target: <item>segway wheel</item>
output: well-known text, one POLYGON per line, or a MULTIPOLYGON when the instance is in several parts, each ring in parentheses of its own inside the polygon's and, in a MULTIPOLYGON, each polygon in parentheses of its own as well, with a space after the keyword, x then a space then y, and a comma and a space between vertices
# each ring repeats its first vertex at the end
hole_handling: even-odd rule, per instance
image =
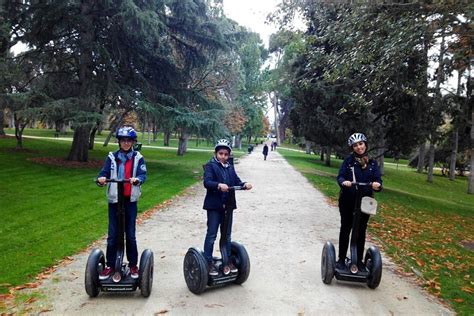
POLYGON ((149 249, 145 249, 142 253, 140 260, 139 271, 139 285, 142 297, 149 297, 151 293, 152 289, 153 282, 154 264, 154 257, 153 252, 149 249))
POLYGON ((382 260, 380 252, 377 247, 372 246, 367 250, 364 261, 366 266, 369 271, 369 275, 367 279, 367 284, 369 288, 374 289, 378 287, 380 283, 382 275, 382 260))
POLYGON ((335 249, 333 244, 329 241, 327 241, 324 246, 322 251, 321 262, 321 275, 323 283, 327 284, 331 283, 335 273, 335 249))
POLYGON ((234 283, 238 284, 242 284, 248 279, 250 272, 250 261, 249 256, 244 246, 237 242, 231 242, 231 255, 235 260, 235 264, 238 269, 238 276, 234 283))
POLYGON ((208 265, 205 258, 203 253, 198 249, 193 247, 188 250, 185 256, 183 263, 183 270, 185 281, 190 291, 195 294, 201 294, 205 289, 208 283, 208 265))
POLYGON ((87 294, 91 297, 97 297, 100 291, 99 274, 105 266, 105 260, 104 253, 99 249, 93 249, 88 258, 85 271, 85 289, 87 294))

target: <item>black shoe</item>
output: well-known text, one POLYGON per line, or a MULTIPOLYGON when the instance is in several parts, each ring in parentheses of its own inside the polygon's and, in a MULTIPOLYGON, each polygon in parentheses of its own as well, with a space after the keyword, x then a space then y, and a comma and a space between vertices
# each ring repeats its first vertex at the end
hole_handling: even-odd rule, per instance
POLYGON ((359 271, 361 271, 366 272, 367 270, 366 265, 362 262, 358 262, 358 266, 357 264, 359 271))
POLYGON ((339 259, 336 263, 336 269, 341 270, 346 270, 347 268, 345 262, 345 260, 343 259, 339 259))
POLYGON ((214 264, 213 263, 209 263, 208 268, 208 274, 211 276, 217 276, 219 274, 214 264))

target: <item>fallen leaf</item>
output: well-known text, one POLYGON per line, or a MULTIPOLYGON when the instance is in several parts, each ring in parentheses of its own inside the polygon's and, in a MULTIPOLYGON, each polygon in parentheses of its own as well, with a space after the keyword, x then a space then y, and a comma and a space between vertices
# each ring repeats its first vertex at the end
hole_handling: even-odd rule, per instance
POLYGON ((155 315, 160 315, 165 314, 169 312, 169 310, 164 309, 154 314, 155 315))
POLYGON ((31 297, 23 303, 28 304, 30 304, 38 300, 36 299, 38 298, 32 297, 31 297))
POLYGON ((471 293, 473 293, 473 289, 469 288, 471 287, 465 286, 461 288, 461 290, 467 293, 473 294, 471 293))
POLYGON ((457 298, 453 300, 456 301, 454 302, 460 303, 464 302, 464 299, 460 298, 457 298))

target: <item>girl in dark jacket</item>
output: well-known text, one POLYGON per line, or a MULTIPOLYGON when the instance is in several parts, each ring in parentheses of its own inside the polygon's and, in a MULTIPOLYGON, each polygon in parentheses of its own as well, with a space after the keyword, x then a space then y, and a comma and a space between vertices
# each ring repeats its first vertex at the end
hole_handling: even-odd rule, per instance
MULTIPOLYGON (((339 237, 339 258, 337 265, 337 269, 344 269, 347 250, 349 243, 349 237, 352 227, 354 205, 356 201, 356 196, 355 189, 352 185, 352 181, 372 183, 372 187, 366 186, 359 187, 362 196, 373 196, 373 191, 380 191, 382 188, 382 183, 381 174, 377 162, 373 159, 369 159, 367 150, 368 148, 366 135, 359 133, 353 133, 348 140, 348 144, 351 148, 353 153, 345 159, 341 166, 337 177, 337 181, 341 189, 339 200, 339 209, 341 217, 341 225, 339 237), (356 179, 352 178, 354 174, 356 179), (354 173, 351 169, 354 168, 354 173)), ((369 215, 362 212, 359 224, 357 247, 357 255, 359 268, 363 269, 362 261, 366 235, 366 230, 369 219, 369 215)))
MULTIPOLYGON (((207 210, 207 232, 204 245, 204 254, 208 262, 209 275, 215 276, 219 274, 213 263, 213 246, 216 238, 219 225, 223 223, 224 217, 224 211, 227 206, 233 209, 237 208, 235 201, 232 205, 226 205, 228 196, 229 187, 234 186, 242 186, 248 190, 252 188, 251 184, 243 182, 237 175, 233 166, 227 162, 232 149, 230 143, 225 139, 220 139, 215 146, 215 156, 204 166, 204 186, 207 190, 204 202, 203 209, 207 210)), ((227 250, 230 259, 232 217, 232 213, 230 213, 229 226, 227 230, 227 250)), ((224 274, 235 273, 238 271, 231 260, 223 270, 224 274)))

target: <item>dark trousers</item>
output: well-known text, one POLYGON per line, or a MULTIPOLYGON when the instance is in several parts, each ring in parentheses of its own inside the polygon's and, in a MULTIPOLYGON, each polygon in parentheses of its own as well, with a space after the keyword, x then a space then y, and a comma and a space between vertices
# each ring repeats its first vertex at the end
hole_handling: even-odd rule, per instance
MULTIPOLYGON (((216 239, 219 225, 223 224, 224 220, 224 210, 207 210, 207 231, 204 244, 204 254, 206 259, 209 263, 213 263, 213 249, 214 243, 216 239)), ((229 259, 231 254, 231 235, 233 216, 233 211, 229 215, 229 219, 227 231, 227 252, 229 259)), ((221 231, 222 234, 222 228, 221 231)))
MULTIPOLYGON (((130 202, 130 199, 125 198, 125 224, 126 246, 126 254, 129 262, 129 266, 136 266, 138 261, 138 254, 136 238, 136 228, 137 206, 137 202, 130 202)), ((109 222, 106 254, 107 266, 114 267, 119 238, 123 236, 118 236, 119 232, 119 223, 117 214, 118 208, 118 203, 109 203, 109 208, 108 212, 109 222)))
MULTIPOLYGON (((354 199, 349 199, 339 198, 339 208, 341 219, 341 225, 339 237, 339 259, 343 259, 346 258, 347 251, 349 244, 349 239, 352 228, 353 223, 354 199)), ((364 213, 360 213, 360 217, 358 233, 357 246, 357 257, 359 261, 363 261, 363 256, 365 244, 367 224, 370 216, 364 213)))

